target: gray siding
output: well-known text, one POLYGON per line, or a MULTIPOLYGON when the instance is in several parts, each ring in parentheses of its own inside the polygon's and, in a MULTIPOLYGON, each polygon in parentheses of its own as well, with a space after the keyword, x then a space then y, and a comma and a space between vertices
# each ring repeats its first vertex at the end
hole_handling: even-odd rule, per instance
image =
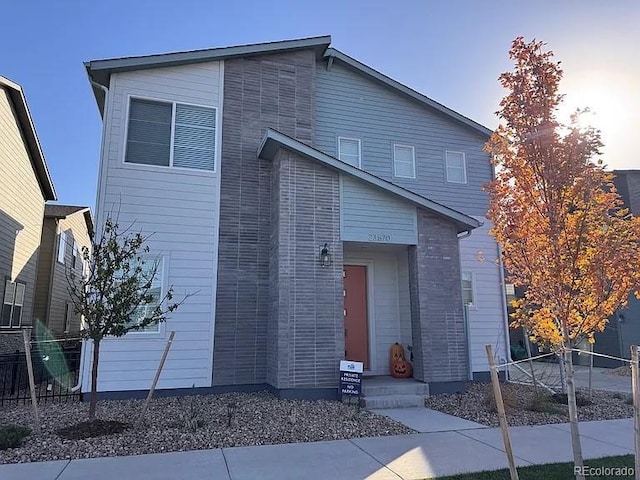
POLYGON ((4 89, 0 87, 0 283, 0 303, 3 299, 5 278, 9 278, 26 283, 24 304, 22 315, 22 325, 31 325, 37 269, 38 256, 44 209, 44 198, 39 184, 8 94, 4 89))
POLYGON ((347 241, 357 241, 394 244, 413 244, 417 243, 416 208, 412 205, 393 196, 382 192, 363 182, 341 175, 341 239, 347 241))
POLYGON ((362 157, 362 168, 367 171, 450 207, 471 215, 485 215, 488 204, 486 195, 480 187, 491 179, 491 169, 488 156, 482 150, 485 138, 458 123, 411 100, 345 67, 336 61, 328 71, 325 62, 319 62, 317 66, 316 147, 330 155, 337 156, 337 137, 344 136, 361 139, 362 157), (415 146, 416 166, 416 179, 397 178, 393 176, 393 143, 415 146), (466 155, 468 184, 446 183, 445 150, 463 151, 466 155))
POLYGON ((46 324, 48 317, 48 311, 50 295, 51 275, 51 270, 54 258, 53 257, 56 246, 57 221, 52 218, 44 218, 43 222, 40 251, 39 255, 37 280, 34 303, 34 318, 46 324))

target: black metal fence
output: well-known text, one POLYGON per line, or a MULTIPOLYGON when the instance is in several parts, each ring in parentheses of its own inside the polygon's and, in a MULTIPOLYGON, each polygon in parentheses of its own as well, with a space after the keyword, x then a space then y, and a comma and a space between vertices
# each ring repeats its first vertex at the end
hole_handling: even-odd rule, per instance
MULTIPOLYGON (((80 400, 80 392, 72 392, 72 388, 79 382, 80 349, 59 349, 53 352, 49 352, 34 345, 31 355, 34 372, 35 388, 38 403, 76 401, 80 400)), ((0 405, 27 403, 31 400, 29 386, 28 370, 25 353, 18 351, 12 354, 0 355, 0 405)))

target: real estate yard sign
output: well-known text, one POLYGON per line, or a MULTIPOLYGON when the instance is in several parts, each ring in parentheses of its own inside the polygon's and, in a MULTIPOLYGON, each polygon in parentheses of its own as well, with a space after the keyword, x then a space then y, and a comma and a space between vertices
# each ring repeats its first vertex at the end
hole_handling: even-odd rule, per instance
POLYGON ((340 391, 341 395, 354 396, 359 396, 361 393, 361 383, 363 371, 363 362, 344 361, 340 361, 340 391))

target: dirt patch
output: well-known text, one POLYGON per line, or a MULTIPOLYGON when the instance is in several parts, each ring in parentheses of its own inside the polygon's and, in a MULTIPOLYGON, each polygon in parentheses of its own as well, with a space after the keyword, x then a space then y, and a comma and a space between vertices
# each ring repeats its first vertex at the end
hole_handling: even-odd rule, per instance
POLYGON ((121 433, 129 427, 129 424, 117 421, 103 420, 98 419, 93 421, 86 421, 67 427, 62 428, 57 431, 57 434, 63 438, 71 440, 77 440, 115 434, 121 433))

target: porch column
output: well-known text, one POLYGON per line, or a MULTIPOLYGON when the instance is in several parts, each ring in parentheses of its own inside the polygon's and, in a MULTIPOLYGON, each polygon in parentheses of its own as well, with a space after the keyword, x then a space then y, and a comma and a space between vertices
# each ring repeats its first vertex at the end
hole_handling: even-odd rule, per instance
POLYGON ((418 245, 410 246, 408 252, 412 334, 414 351, 414 378, 430 384, 430 392, 435 393, 457 388, 457 383, 468 380, 468 351, 464 325, 461 284, 459 249, 459 242, 456 229, 453 223, 422 209, 418 209, 418 245))
POLYGON ((344 357, 343 280, 343 251, 340 236, 340 212, 339 178, 336 172, 287 150, 280 150, 274 160, 272 172, 270 275, 270 304, 267 334, 267 381, 285 396, 325 396, 329 389, 338 389, 338 361, 344 357), (320 250, 326 242, 332 257, 331 265, 321 266, 319 258, 320 250))

